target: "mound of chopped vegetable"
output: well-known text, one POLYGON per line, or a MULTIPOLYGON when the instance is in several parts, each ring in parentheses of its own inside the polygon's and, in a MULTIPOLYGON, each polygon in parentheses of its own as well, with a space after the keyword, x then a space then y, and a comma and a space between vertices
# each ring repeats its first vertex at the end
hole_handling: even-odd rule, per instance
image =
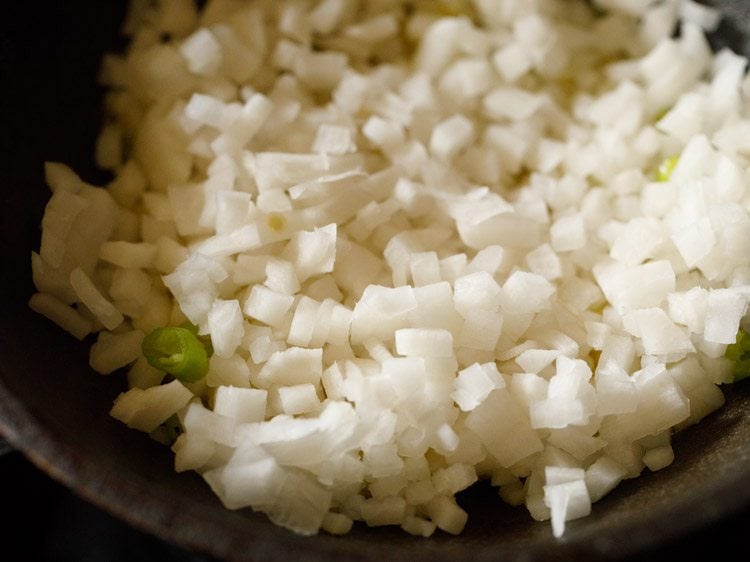
POLYGON ((750 374, 750 339, 742 327, 750 294, 750 101, 745 59, 726 50, 712 54, 703 32, 718 25, 718 13, 689 0, 475 1, 211 0, 200 12, 191 0, 135 1, 124 27, 131 43, 124 55, 106 55, 102 69, 108 118, 97 143, 96 159, 115 179, 102 189, 89 186, 63 164, 47 163, 46 174, 52 193, 44 218, 41 250, 31 256, 36 292, 29 304, 81 340, 95 333, 90 365, 103 375, 127 369, 129 389, 112 406, 112 416, 172 446, 177 471, 197 470, 229 509, 251 507, 297 533, 346 533, 357 520, 371 526, 398 525, 411 534, 460 533, 469 517, 454 496, 481 478, 490 479, 504 502, 525 506, 535 520, 551 519, 555 537, 622 481, 672 463, 671 436, 723 404, 719 386, 750 374))

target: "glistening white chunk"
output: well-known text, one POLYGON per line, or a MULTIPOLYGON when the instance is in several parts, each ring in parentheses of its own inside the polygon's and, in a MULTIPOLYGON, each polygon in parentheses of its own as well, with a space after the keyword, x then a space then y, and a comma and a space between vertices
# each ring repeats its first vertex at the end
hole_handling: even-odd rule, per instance
POLYGON ((216 391, 214 402, 214 412, 221 415, 236 419, 241 422, 253 423, 263 421, 265 417, 267 394, 265 390, 245 388, 240 388, 229 386, 219 386, 216 391))
POLYGON ((442 159, 448 161, 452 159, 458 152, 464 148, 472 141, 474 134, 474 127, 472 122, 462 115, 456 115, 438 124, 433 130, 430 139, 430 149, 433 154, 442 159))
POLYGON ((445 330, 425 329, 400 329, 395 332, 395 346, 397 353, 407 356, 434 357, 448 357, 452 356, 453 337, 451 333, 445 330))
POLYGON ((115 418, 125 423, 132 428, 147 432, 151 432, 188 403, 194 395, 178 381, 174 380, 170 383, 163 385, 155 386, 145 390, 134 388, 125 393, 119 395, 114 404, 110 413, 115 418))
POLYGON ((123 316, 99 291, 88 276, 79 268, 77 268, 71 272, 70 279, 71 285, 82 303, 88 307, 97 317, 107 329, 112 330, 121 324, 123 320, 123 316))
POLYGON ((244 333, 242 312, 238 300, 233 300, 225 301, 218 298, 213 304, 211 309, 208 314, 208 326, 215 354, 224 358, 232 356, 242 339, 244 333))

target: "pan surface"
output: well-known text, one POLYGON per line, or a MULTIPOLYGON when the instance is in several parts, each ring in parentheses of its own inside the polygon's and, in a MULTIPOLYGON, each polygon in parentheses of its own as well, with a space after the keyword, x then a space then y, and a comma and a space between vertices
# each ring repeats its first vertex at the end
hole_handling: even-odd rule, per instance
MULTIPOLYGON (((109 418, 108 406, 124 387, 124 378, 96 376, 88 367, 87 349, 25 306, 32 291, 29 254, 39 243, 39 223, 48 194, 43 182, 43 160, 69 162, 89 183, 106 180, 92 165, 93 143, 101 121, 101 91, 96 84, 99 61, 103 53, 124 46, 117 33, 126 3, 83 0, 72 2, 8 2, 0 26, 0 74, 2 113, 0 140, 2 191, 2 241, 6 256, 0 272, 5 299, 0 311, 0 433, 41 467, 86 498, 136 526, 171 541, 220 558, 261 561, 295 557, 314 560, 341 558, 356 560, 540 560, 621 557, 670 540, 750 506, 750 383, 726 389, 727 406, 675 438, 676 461, 667 469, 624 484, 594 507, 591 517, 569 523, 564 539, 554 540, 548 523, 535 524, 524 509, 505 506, 489 486, 477 486, 458 498, 470 516, 468 526, 459 538, 440 533, 428 540, 418 540, 397 529, 356 527, 347 537, 299 537, 270 523, 265 516, 248 511, 226 511, 197 474, 174 474, 171 451, 109 418)), ((750 1, 716 1, 727 13, 715 41, 750 54, 750 1)))

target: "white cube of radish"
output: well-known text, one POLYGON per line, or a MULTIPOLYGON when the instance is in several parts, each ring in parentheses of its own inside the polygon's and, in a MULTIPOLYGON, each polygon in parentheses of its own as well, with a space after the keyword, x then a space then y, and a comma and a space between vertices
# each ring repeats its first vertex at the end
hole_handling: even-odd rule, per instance
POLYGON ((308 20, 313 31, 323 34, 328 34, 334 31, 341 21, 347 11, 347 0, 322 0, 308 13, 308 20))
POLYGON ((215 194, 216 204, 216 232, 220 235, 226 235, 239 229, 246 225, 257 213, 250 194, 232 191, 226 191, 222 190, 215 194))
POLYGON ((336 345, 345 345, 349 340, 350 328, 352 323, 353 313, 350 309, 342 305, 335 305, 331 312, 329 329, 326 338, 326 342, 336 345))
POLYGON ((432 329, 413 329, 410 328, 397 330, 394 335, 396 352, 405 356, 436 357, 452 357, 453 338, 451 333, 446 330, 432 329))
POLYGON ((434 522, 415 516, 406 515, 401 525, 401 528, 408 533, 412 535, 424 537, 426 538, 432 536, 436 528, 436 526, 434 522))
POLYGON ((403 498, 395 496, 392 496, 380 499, 371 498, 364 501, 361 507, 363 519, 368 526, 397 525, 401 524, 405 516, 406 510, 406 503, 403 498))
POLYGON ((134 362, 128 370, 128 384, 129 388, 140 388, 144 390, 153 386, 159 385, 167 374, 157 369, 149 364, 145 357, 140 357, 134 362))
POLYGON ((484 94, 492 87, 494 76, 493 70, 489 62, 483 58, 462 58, 449 66, 440 77, 439 84, 439 90, 457 101, 470 100, 484 94))
POLYGON ((318 128, 312 148, 313 152, 321 154, 344 154, 352 152, 356 152, 357 148, 352 137, 351 130, 347 127, 335 125, 323 124, 318 128))
POLYGON ((156 248, 153 244, 145 243, 136 243, 121 241, 112 241, 102 244, 99 254, 99 258, 115 265, 125 268, 140 269, 152 267, 156 254, 156 248))
POLYGON ((500 272, 504 272, 508 270, 512 259, 510 253, 501 246, 492 245, 479 250, 468 265, 468 271, 473 272, 484 271, 494 276, 500 272))
POLYGON ((531 272, 542 276, 548 280, 559 279, 562 275, 562 267, 560 258, 548 244, 543 244, 526 255, 526 262, 531 272))
POLYGON ((597 414, 605 415, 635 412, 638 406, 637 391, 634 383, 622 367, 614 362, 609 362, 598 367, 596 372, 597 414))
POLYGON ((260 285, 255 285, 251 291, 243 307, 244 312, 248 317, 256 319, 270 326, 279 326, 283 321, 287 313, 294 303, 294 297, 284 294, 278 293, 260 285))
POLYGON ((613 362, 625 369, 630 369, 635 356, 635 343, 631 337, 610 334, 605 337, 599 360, 599 365, 605 365, 609 362, 613 362))
POLYGON ((321 381, 326 397, 332 400, 339 400, 343 398, 345 390, 344 379, 344 375, 341 369, 337 363, 335 363, 323 371, 321 377, 321 381))
POLYGON ((723 394, 709 377, 706 371, 696 358, 688 358, 672 366, 668 370, 681 389, 690 401, 690 417, 682 423, 681 426, 689 425, 697 422, 707 415, 723 405, 725 401, 723 394))
POLYGON ((91 280, 80 268, 75 268, 70 275, 70 282, 73 289, 80 300, 97 318, 108 330, 112 330, 121 324, 123 320, 123 316, 99 291, 91 280))
POLYGON ((549 308, 551 299, 555 292, 555 288, 541 275, 520 271, 516 271, 508 277, 502 288, 502 305, 504 310, 514 313, 532 313, 549 308))
POLYGON ((413 293, 416 303, 416 308, 408 312, 409 321, 412 327, 419 328, 439 328, 446 329, 455 334, 459 332, 463 323, 462 317, 457 313, 453 304, 453 293, 450 286, 446 281, 414 288, 413 293))
POLYGON ((284 255, 295 265, 299 281, 303 282, 311 276, 333 271, 336 254, 337 224, 330 224, 321 228, 317 228, 313 231, 302 231, 295 234, 289 244, 284 255))
POLYGON ((239 388, 231 386, 219 386, 216 390, 213 411, 220 415, 235 419, 240 422, 247 423, 262 422, 265 418, 267 391, 263 390, 246 388, 239 388))
POLYGON ((325 275, 308 284, 303 292, 309 297, 322 302, 327 299, 330 299, 340 303, 343 299, 343 296, 332 275, 325 275))
POLYGON ((425 512, 436 525, 442 530, 451 534, 457 535, 462 531, 468 519, 467 513, 458 506, 453 499, 443 495, 441 495, 434 498, 423 507, 425 512))
POLYGON ((565 252, 579 249, 585 246, 587 239, 587 235, 584 222, 580 214, 576 214, 558 218, 551 226, 550 231, 551 247, 558 252, 565 252))
POLYGON ((460 441, 459 437, 450 425, 443 423, 437 430, 435 434, 435 443, 433 448, 440 454, 448 454, 454 452, 458 446, 460 441))
POLYGON ((587 516, 591 511, 591 501, 588 495, 585 482, 582 479, 564 483, 544 486, 544 502, 550 508, 552 527, 554 536, 559 538, 564 534, 565 522, 587 516))
MULTIPOLYGON (((395 443, 383 443, 367 446, 364 450, 364 461, 366 472, 377 478, 385 477, 397 474, 403 471, 403 460, 399 455, 395 443)), ((390 438, 388 434, 392 435, 392 429, 386 432, 386 437, 377 440, 388 441, 390 438)))
POLYGON ((630 221, 614 240, 610 253, 611 258, 627 265, 634 266, 655 255, 656 251, 664 241, 664 228, 659 220, 649 217, 638 217, 630 221))
POLYGON ((629 267, 616 262, 601 262, 593 267, 593 274, 602 291, 618 312, 623 312, 631 309, 652 307, 660 305, 670 292, 674 292, 676 285, 675 273, 671 263, 667 260, 657 260, 635 267, 629 267))
POLYGON ((90 205, 85 198, 64 189, 60 189, 53 194, 47 204, 42 222, 42 237, 40 251, 42 258, 52 266, 59 267, 62 263, 66 251, 65 244, 79 214, 90 205))
POLYGON ((134 388, 118 396, 110 412, 112 416, 132 428, 147 432, 151 432, 182 408, 183 408, 194 395, 177 380, 165 385, 156 386, 143 390, 139 388, 134 388))
POLYGON ((505 387, 505 382, 497 369, 497 366, 493 363, 485 363, 483 366, 476 363, 458 372, 458 375, 453 383, 455 389, 451 396, 458 406, 465 412, 471 411, 484 401, 494 389, 505 387))
POLYGON ((274 339, 273 335, 270 330, 266 333, 255 333, 247 347, 250 353, 251 359, 257 366, 265 362, 277 351, 282 351, 287 348, 286 343, 281 340, 274 339))
POLYGON ((303 295, 298 303, 293 316, 287 339, 287 342, 291 345, 302 347, 306 347, 310 344, 316 325, 316 320, 321 304, 318 302, 303 295))
POLYGON ((512 83, 516 81, 528 71, 532 68, 533 64, 529 56, 522 46, 517 43, 510 43, 496 51, 492 58, 492 61, 497 72, 507 81, 512 83))
POLYGON ((78 191, 83 183, 79 176, 68 166, 61 163, 48 161, 44 163, 45 182, 52 192, 60 190, 75 194, 78 191))
POLYGON ((300 287, 293 264, 285 260, 272 258, 267 261, 265 269, 266 277, 264 285, 273 291, 286 295, 293 295, 299 291, 300 287))
POLYGON ((700 263, 713 249, 717 242, 715 234, 710 221, 707 217, 704 217, 682 228, 671 236, 671 239, 674 243, 688 267, 694 267, 700 263))
POLYGON ((464 116, 459 114, 440 122, 433 130, 430 139, 430 150, 432 154, 445 161, 450 161, 463 149, 467 147, 474 139, 474 123, 464 116))
POLYGON ((607 444, 602 438, 587 435, 587 431, 569 427, 562 429, 555 429, 551 431, 547 442, 552 445, 571 455, 577 460, 582 461, 604 448, 607 444))
POLYGON ((433 484, 437 492, 441 494, 454 494, 468 487, 478 480, 477 474, 475 469, 472 465, 460 464, 453 464, 446 468, 436 470, 433 474, 433 484))
POLYGON ((208 327, 215 354, 221 357, 227 358, 232 356, 240 343, 244 333, 243 320, 243 316, 239 301, 235 300, 227 300, 217 299, 213 304, 208 314, 208 327))
POLYGON ((120 368, 127 366, 141 356, 141 344, 145 334, 139 330, 134 330, 118 334, 100 333, 96 343, 90 349, 90 365, 96 371, 102 374, 109 374, 120 368))
POLYGON ((201 28, 187 38, 180 48, 181 53, 186 60, 190 71, 196 74, 203 75, 210 75, 217 72, 222 60, 221 45, 211 31, 205 28, 201 28))
POLYGON ((317 411, 321 405, 316 392, 314 384, 306 383, 298 385, 278 387, 278 393, 279 401, 283 413, 293 415, 308 413, 317 411))
POLYGON ((714 289, 709 292, 706 306, 707 310, 705 320, 704 337, 706 341, 723 344, 734 344, 740 321, 746 313, 748 301, 747 295, 731 289, 714 289))
POLYGON ((395 330, 408 325, 408 314, 417 307, 413 289, 408 286, 392 288, 375 285, 368 285, 354 309, 351 321, 351 333, 352 343, 361 343, 370 338, 384 339, 389 338, 395 330))
POLYGON ((230 357, 226 358, 213 354, 209 360, 209 369, 206 378, 206 384, 210 387, 228 386, 235 387, 249 387, 250 370, 245 360, 240 355, 235 354, 230 357))
POLYGON ((657 471, 667 467, 674 461, 674 452, 671 446, 667 445, 662 447, 657 447, 650 449, 644 454, 643 459, 644 464, 652 471, 657 471))
POLYGON ((68 332, 79 340, 83 339, 91 332, 93 327, 91 322, 71 307, 62 302, 55 297, 45 293, 35 293, 29 300, 29 307, 36 312, 43 315, 68 332))
POLYGON ((113 274, 109 292, 112 299, 117 302, 132 302, 142 306, 150 302, 153 303, 152 296, 160 292, 152 289, 154 285, 152 277, 144 271, 139 269, 128 269, 116 268, 113 274))
POLYGON ((494 389, 483 402, 468 414, 465 421, 466 426, 478 436, 488 451, 503 467, 509 467, 532 454, 541 451, 543 447, 542 443, 537 434, 530 426, 527 414, 521 410, 509 393, 504 389, 494 389))
POLYGON ((601 456, 592 464, 586 470, 585 477, 585 481, 588 492, 592 502, 596 502, 612 490, 625 478, 627 474, 626 470, 613 459, 607 456, 601 456))
POLYGON ((509 119, 515 121, 520 121, 529 118, 541 108, 544 104, 544 98, 540 95, 532 93, 523 89, 502 86, 493 90, 483 98, 483 112, 491 119, 509 119))
POLYGON ((190 432, 192 433, 184 433, 179 436, 171 448, 175 454, 175 472, 181 472, 192 470, 198 470, 206 465, 216 452, 217 445, 202 434, 190 432))
POLYGON ((333 535, 345 535, 350 531, 353 525, 353 520, 349 517, 341 513, 328 512, 325 516, 322 522, 321 527, 323 530, 333 535))
POLYGON ((199 400, 195 400, 190 403, 185 411, 180 413, 180 418, 186 433, 195 432, 200 432, 215 443, 232 447, 237 447, 238 439, 236 432, 238 425, 237 421, 228 417, 220 415, 207 408, 199 400))
POLYGON ((688 418, 690 414, 690 405, 688 399, 663 364, 651 364, 633 375, 638 395, 638 408, 635 412, 605 417, 600 428, 600 436, 607 441, 618 441, 623 440, 634 441, 648 435, 660 433, 688 418))
POLYGON ((462 38, 470 27, 462 18, 440 18, 427 28, 421 38, 420 47, 416 57, 416 63, 418 68, 431 77, 436 77, 440 72, 456 55, 462 38))
POLYGON ((305 86, 314 91, 324 92, 333 90, 340 81, 347 66, 348 59, 345 54, 338 52, 315 52, 301 51, 293 62, 293 72, 305 86))
POLYGON ((531 403, 531 423, 533 428, 563 428, 569 425, 585 425, 596 411, 596 396, 595 389, 590 385, 591 371, 587 364, 581 360, 572 360, 563 355, 557 357, 556 373, 550 380, 546 401, 531 403))
POLYGON ((224 505, 232 510, 253 505, 273 505, 277 500, 275 490, 279 489, 287 481, 287 473, 269 456, 261 457, 259 453, 258 458, 251 461, 219 468, 207 472, 203 475, 211 485, 212 478, 217 478, 220 485, 212 485, 212 489, 217 492, 224 505))
POLYGON ((377 116, 371 116, 362 128, 362 134, 373 144, 385 150, 389 150, 402 145, 405 141, 405 133, 403 127, 399 124, 393 121, 384 119, 377 116))
POLYGON ((322 349, 305 349, 293 347, 286 350, 274 353, 262 368, 253 382, 261 388, 267 388, 272 385, 287 386, 306 383, 317 384, 320 380, 322 372, 322 349))
POLYGON ((494 350, 502 330, 503 318, 499 312, 488 310, 478 309, 466 313, 464 323, 458 338, 458 345, 471 349, 477 350, 490 351, 494 350))
POLYGON ((708 306, 708 299, 709 293, 707 289, 700 287, 693 287, 687 291, 671 293, 667 296, 669 315, 675 323, 683 325, 687 327, 690 333, 703 333, 704 331, 706 317, 708 306))
POLYGON ((344 31, 344 35, 355 39, 362 42, 371 44, 383 41, 396 35, 399 30, 399 21, 394 13, 387 13, 371 17, 357 24, 348 26, 344 31))
POLYGON ((197 251, 206 256, 215 257, 226 257, 252 250, 261 246, 262 244, 257 224, 249 224, 227 234, 214 236, 205 240, 197 247, 197 251))
POLYGON ((481 271, 457 278, 454 284, 454 301, 456 309, 459 313, 464 314, 471 310, 479 308, 486 310, 496 310, 500 304, 501 300, 501 288, 490 274, 483 271, 481 271))
POLYGON ((410 271, 414 286, 423 286, 441 282, 439 262, 436 252, 421 252, 410 255, 410 271))
POLYGON ((512 376, 509 390, 516 402, 526 411, 530 411, 531 404, 543 400, 547 396, 548 388, 548 381, 540 376, 532 373, 515 373, 512 376))
POLYGON ((669 355, 674 360, 682 358, 686 354, 695 350, 685 330, 675 325, 663 309, 659 308, 645 308, 643 309, 630 311, 623 316, 623 323, 625 330, 634 336, 640 338, 646 353, 652 355, 669 355))
POLYGON ((235 284, 239 286, 249 285, 259 283, 265 280, 266 276, 266 265, 271 258, 266 255, 251 255, 239 254, 236 259, 235 266, 232 273, 232 279, 235 284))
POLYGON ((561 351, 557 350, 533 349, 527 349, 519 354, 514 361, 523 369, 525 373, 538 373, 550 365, 561 355, 561 351))

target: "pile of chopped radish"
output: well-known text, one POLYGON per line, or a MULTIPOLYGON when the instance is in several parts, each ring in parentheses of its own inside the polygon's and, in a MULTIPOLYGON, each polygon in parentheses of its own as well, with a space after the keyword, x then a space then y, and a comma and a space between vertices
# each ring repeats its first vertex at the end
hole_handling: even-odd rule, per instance
POLYGON ((165 441, 167 422, 177 420, 181 433, 173 444, 176 471, 197 470, 229 509, 251 507, 297 533, 346 533, 357 520, 370 526, 398 525, 411 534, 459 533, 468 520, 455 495, 480 479, 490 479, 504 502, 525 506, 536 520, 550 520, 555 537, 622 481, 672 463, 671 434, 703 418, 724 403, 718 385, 732 380, 732 363, 724 354, 739 332, 750 297, 750 80, 745 75, 746 59, 726 50, 713 54, 703 33, 717 27, 719 14, 691 0, 475 0, 471 1, 211 0, 200 12, 191 0, 134 0, 124 31, 132 39, 126 54, 106 56, 102 70, 109 119, 97 141, 96 162, 115 177, 104 189, 89 186, 63 164, 47 163, 46 177, 53 194, 44 215, 41 248, 31 259, 37 292, 29 304, 81 340, 95 332, 90 365, 103 375, 126 369, 129 389, 114 402, 113 417, 165 441), (151 330, 190 322, 212 344, 207 374, 196 382, 182 382, 153 367, 142 354, 142 340, 151 330))

